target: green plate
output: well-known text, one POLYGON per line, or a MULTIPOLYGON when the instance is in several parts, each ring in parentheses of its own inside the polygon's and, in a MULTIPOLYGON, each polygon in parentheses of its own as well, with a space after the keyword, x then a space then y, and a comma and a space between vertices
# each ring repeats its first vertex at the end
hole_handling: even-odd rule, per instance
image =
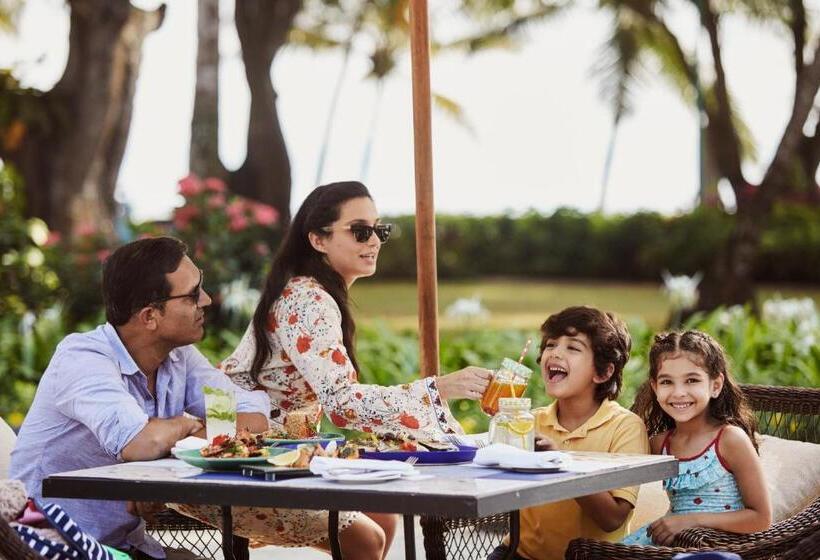
POLYGON ((187 450, 179 450, 174 453, 175 457, 191 465, 207 470, 238 470, 242 465, 255 464, 266 464, 268 458, 289 451, 289 449, 283 448, 266 448, 268 452, 267 456, 240 458, 220 458, 202 457, 199 449, 187 450))
POLYGON ((269 445, 282 445, 310 443, 322 444, 323 445, 328 443, 331 441, 335 441, 339 444, 344 443, 345 439, 344 435, 336 433, 324 432, 326 433, 319 433, 315 436, 311 438, 297 439, 264 438, 263 442, 269 445))

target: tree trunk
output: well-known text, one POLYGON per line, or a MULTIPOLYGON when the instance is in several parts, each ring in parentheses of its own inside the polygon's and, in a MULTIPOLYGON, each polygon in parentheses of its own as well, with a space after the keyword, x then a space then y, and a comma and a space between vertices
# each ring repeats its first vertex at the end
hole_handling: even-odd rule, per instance
POLYGON ((70 236, 79 226, 89 226, 106 234, 113 234, 114 192, 130 124, 133 97, 141 56, 142 43, 147 34, 160 26, 164 15, 164 5, 152 13, 133 8, 127 0, 70 0, 71 24, 69 38, 69 56, 64 74, 52 90, 45 94, 29 91, 29 96, 40 99, 39 121, 31 123, 24 138, 10 151, 0 149, 0 156, 6 158, 19 169, 25 184, 28 214, 43 218, 51 228, 70 236))
POLYGON ((283 225, 288 225, 290 218, 291 169, 288 155, 276 108, 276 94, 271 81, 271 66, 276 53, 285 43, 294 18, 301 7, 301 0, 243 0, 236 3, 235 13, 236 25, 242 49, 242 56, 251 97, 251 104, 247 140, 247 154, 244 164, 230 176, 229 183, 232 191, 274 206, 280 213, 283 225))
POLYGON ((198 9, 198 44, 196 68, 196 84, 193 115, 191 125, 191 140, 189 165, 190 171, 202 177, 224 177, 226 172, 219 157, 219 117, 219 4, 219 0, 199 0, 198 9))

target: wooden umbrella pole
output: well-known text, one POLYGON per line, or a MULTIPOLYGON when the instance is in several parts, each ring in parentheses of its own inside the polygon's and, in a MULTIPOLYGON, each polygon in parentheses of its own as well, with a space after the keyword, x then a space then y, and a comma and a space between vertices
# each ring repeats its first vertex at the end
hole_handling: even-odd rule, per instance
POLYGON ((419 320, 420 362, 423 376, 437 375, 439 371, 439 356, 435 217, 433 194, 430 70, 429 61, 429 40, 427 0, 410 0, 411 53, 413 94, 414 149, 416 205, 416 244, 419 320))

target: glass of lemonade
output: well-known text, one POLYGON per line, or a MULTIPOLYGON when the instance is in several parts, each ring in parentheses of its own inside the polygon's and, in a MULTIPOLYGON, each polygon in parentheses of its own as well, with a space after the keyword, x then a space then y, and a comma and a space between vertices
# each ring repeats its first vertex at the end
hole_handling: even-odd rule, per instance
POLYGON ((535 420, 530 410, 531 400, 527 398, 499 398, 500 411, 490 420, 489 434, 490 442, 510 445, 528 451, 534 451, 534 434, 535 420))
POLYGON ((206 411, 206 436, 209 442, 218 435, 236 436, 236 411, 237 407, 235 393, 232 391, 226 391, 213 387, 205 386, 203 389, 206 411))
POLYGON ((519 398, 524 394, 532 372, 528 367, 508 358, 504 358, 500 368, 494 372, 493 378, 484 393, 481 400, 481 409, 490 416, 494 416, 499 410, 498 399, 503 398, 519 398))

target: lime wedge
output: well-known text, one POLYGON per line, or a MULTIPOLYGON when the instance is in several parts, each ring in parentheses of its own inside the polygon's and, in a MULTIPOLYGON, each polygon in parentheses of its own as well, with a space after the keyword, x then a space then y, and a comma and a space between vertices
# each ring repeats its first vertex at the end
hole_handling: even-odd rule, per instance
POLYGON ((267 462, 275 466, 284 467, 290 466, 298 460, 300 456, 300 452, 298 449, 294 449, 294 450, 284 453, 276 455, 267 459, 267 462))

